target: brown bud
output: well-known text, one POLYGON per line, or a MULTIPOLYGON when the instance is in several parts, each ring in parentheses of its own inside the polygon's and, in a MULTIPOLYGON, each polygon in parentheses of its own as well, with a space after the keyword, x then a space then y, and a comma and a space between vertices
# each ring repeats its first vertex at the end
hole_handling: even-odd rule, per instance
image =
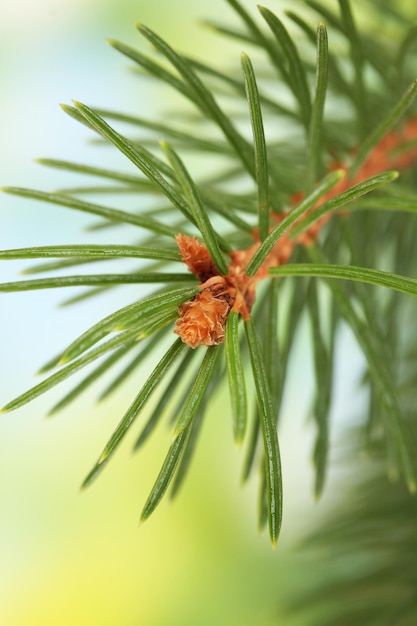
POLYGON ((208 288, 197 294, 193 300, 183 304, 179 307, 179 316, 175 327, 174 332, 180 336, 184 343, 187 343, 190 347, 195 348, 200 345, 210 346, 219 344, 224 341, 225 327, 226 322, 230 309, 230 305, 224 297, 216 297, 211 290, 208 288))

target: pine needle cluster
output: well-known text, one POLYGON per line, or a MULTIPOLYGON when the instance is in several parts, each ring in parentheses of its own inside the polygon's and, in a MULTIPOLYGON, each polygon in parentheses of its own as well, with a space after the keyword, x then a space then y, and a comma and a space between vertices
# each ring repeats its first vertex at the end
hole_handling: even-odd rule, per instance
POLYGON ((217 33, 237 40, 248 50, 241 57, 239 71, 220 69, 183 55, 142 23, 136 27, 155 51, 149 56, 115 40, 109 44, 155 80, 178 92, 190 105, 182 117, 173 115, 168 124, 74 102, 61 108, 122 154, 138 170, 136 174, 54 159, 41 159, 43 165, 75 172, 92 183, 60 192, 5 187, 7 193, 91 214, 109 234, 109 244, 51 246, 0 251, 1 259, 43 259, 42 264, 28 268, 30 274, 55 272, 51 276, 1 284, 2 292, 75 286, 86 288, 71 301, 93 297, 122 284, 155 284, 155 291, 101 319, 44 366, 45 380, 6 405, 5 411, 17 409, 93 362, 98 365, 52 409, 53 414, 68 404, 112 367, 126 364, 101 395, 108 396, 162 345, 171 342, 118 424, 83 485, 90 485, 112 457, 130 429, 140 422, 141 412, 151 395, 159 399, 140 431, 135 447, 139 449, 162 419, 173 422, 173 439, 158 477, 141 514, 141 521, 150 516, 170 485, 176 494, 187 472, 212 395, 227 383, 235 443, 245 446, 244 479, 255 470, 260 472, 259 526, 268 525, 271 542, 277 544, 282 518, 282 476, 277 425, 296 331, 304 314, 310 319, 316 387, 311 406, 317 431, 313 447, 316 497, 321 495, 325 483, 329 452, 329 422, 339 327, 348 324, 367 362, 362 381, 369 391, 369 413, 364 417, 363 446, 380 439, 390 474, 401 477, 412 492, 417 486, 412 413, 399 390, 415 385, 417 377, 417 346, 414 328, 417 279, 409 275, 417 260, 416 194, 417 120, 414 103, 417 87, 412 59, 417 32, 400 13, 390 9, 390 37, 386 31, 386 3, 368 3, 375 29, 364 31, 348 0, 339 0, 331 11, 325 4, 309 0, 281 16, 262 6, 249 13, 237 0, 224 0, 236 14, 236 27, 210 24, 217 33), (107 273, 105 269, 116 259, 146 259, 136 272, 107 273), (121 223, 132 229, 132 245, 111 244, 112 229, 121 223), (55 275, 62 268, 87 266, 98 262, 103 272, 55 275), (193 174, 193 155, 210 163, 205 176, 193 174), (141 212, 122 208, 127 197, 145 198, 141 212), (84 199, 91 193, 104 195, 102 204, 84 199), (180 399, 175 396, 180 381, 188 381, 180 399), (121 199, 114 207, 105 202, 109 196, 121 199))

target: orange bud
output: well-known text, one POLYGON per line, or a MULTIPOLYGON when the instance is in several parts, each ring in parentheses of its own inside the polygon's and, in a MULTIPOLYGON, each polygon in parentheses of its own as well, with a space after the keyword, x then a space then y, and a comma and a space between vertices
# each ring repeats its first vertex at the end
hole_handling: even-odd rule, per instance
POLYGON ((188 268, 201 282, 205 282, 209 278, 219 273, 206 246, 200 242, 197 238, 188 236, 181 233, 176 236, 176 241, 184 263, 186 264, 188 268))
POLYGON ((208 346, 217 345, 224 341, 225 327, 226 322, 230 309, 230 305, 224 297, 216 297, 209 287, 196 295, 194 299, 184 304, 179 307, 179 317, 174 328, 174 332, 180 336, 183 342, 188 344, 191 348, 195 348, 200 345, 204 345, 208 346))

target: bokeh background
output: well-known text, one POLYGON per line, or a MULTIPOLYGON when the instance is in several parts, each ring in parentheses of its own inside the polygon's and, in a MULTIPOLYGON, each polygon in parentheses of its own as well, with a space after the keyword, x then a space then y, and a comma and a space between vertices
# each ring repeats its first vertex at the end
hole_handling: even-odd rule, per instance
MULTIPOLYGON (((131 455, 131 440, 127 441, 98 481, 81 494, 80 484, 147 373, 145 368, 105 405, 94 404, 98 386, 52 420, 44 418, 50 408, 74 382, 63 385, 16 412, 0 416, 0 625, 5 626, 239 626, 290 624, 281 614, 287 591, 301 578, 315 574, 299 567, 294 542, 316 522, 339 479, 335 470, 320 508, 313 503, 310 453, 312 429, 306 418, 312 386, 311 361, 304 327, 300 333, 283 411, 281 442, 285 479, 285 518, 278 551, 272 552, 266 535, 258 536, 256 525, 257 482, 240 487, 240 474, 243 452, 234 449, 227 396, 219 396, 205 426, 192 471, 175 504, 165 500, 148 522, 138 529, 137 518, 169 445, 169 435, 163 428, 140 455, 131 455)), ((132 24, 142 20, 181 50, 218 63, 229 54, 240 55, 241 44, 229 45, 197 24, 200 17, 231 20, 232 12, 222 0, 136 0, 2 0, 0 7, 0 74, 1 96, 0 137, 0 184, 52 189, 68 185, 68 175, 46 169, 33 162, 34 157, 52 157, 96 163, 88 131, 65 115, 57 104, 75 99, 90 104, 150 117, 169 108, 169 90, 157 91, 147 80, 134 75, 128 61, 104 43, 109 36, 149 51, 132 24)), ((37 382, 34 373, 51 357, 99 318, 131 297, 127 292, 76 307, 58 308, 70 292, 52 291, 0 295, 0 405, 5 403, 37 382)), ((0 199, 0 248, 92 241, 83 230, 92 219, 63 209, 3 195, 0 199)), ((337 364, 334 439, 339 425, 362 399, 351 394, 360 359, 347 333, 344 361, 337 364)), ((1 281, 16 280, 23 263, 2 263, 1 281)), ((281 2, 268 3, 271 9, 280 9, 281 2)))

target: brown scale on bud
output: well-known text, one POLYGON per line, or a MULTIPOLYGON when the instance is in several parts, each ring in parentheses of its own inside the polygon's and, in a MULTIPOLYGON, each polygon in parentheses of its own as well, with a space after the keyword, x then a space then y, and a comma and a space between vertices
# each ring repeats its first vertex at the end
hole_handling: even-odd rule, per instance
POLYGON ((240 258, 238 254, 232 253, 232 262, 229 266, 229 274, 225 277, 219 273, 205 245, 196 239, 180 233, 176 238, 183 260, 187 266, 202 283, 200 287, 200 292, 190 301, 183 304, 179 307, 179 316, 174 331, 182 340, 193 348, 199 345, 218 345, 224 341, 225 327, 228 316, 232 309, 238 311, 244 318, 248 317, 255 298, 254 279, 245 275, 246 257, 240 258))
POLYGON ((174 332, 180 336, 183 341, 193 348, 202 345, 208 346, 217 345, 224 342, 225 326, 231 307, 228 295, 223 290, 223 285, 220 291, 214 286, 206 286, 192 300, 179 306, 179 317, 175 327, 174 332))
POLYGON ((200 242, 197 238, 188 236, 180 233, 176 237, 176 241, 183 261, 191 272, 202 282, 204 282, 213 276, 218 275, 218 271, 206 246, 200 242))

